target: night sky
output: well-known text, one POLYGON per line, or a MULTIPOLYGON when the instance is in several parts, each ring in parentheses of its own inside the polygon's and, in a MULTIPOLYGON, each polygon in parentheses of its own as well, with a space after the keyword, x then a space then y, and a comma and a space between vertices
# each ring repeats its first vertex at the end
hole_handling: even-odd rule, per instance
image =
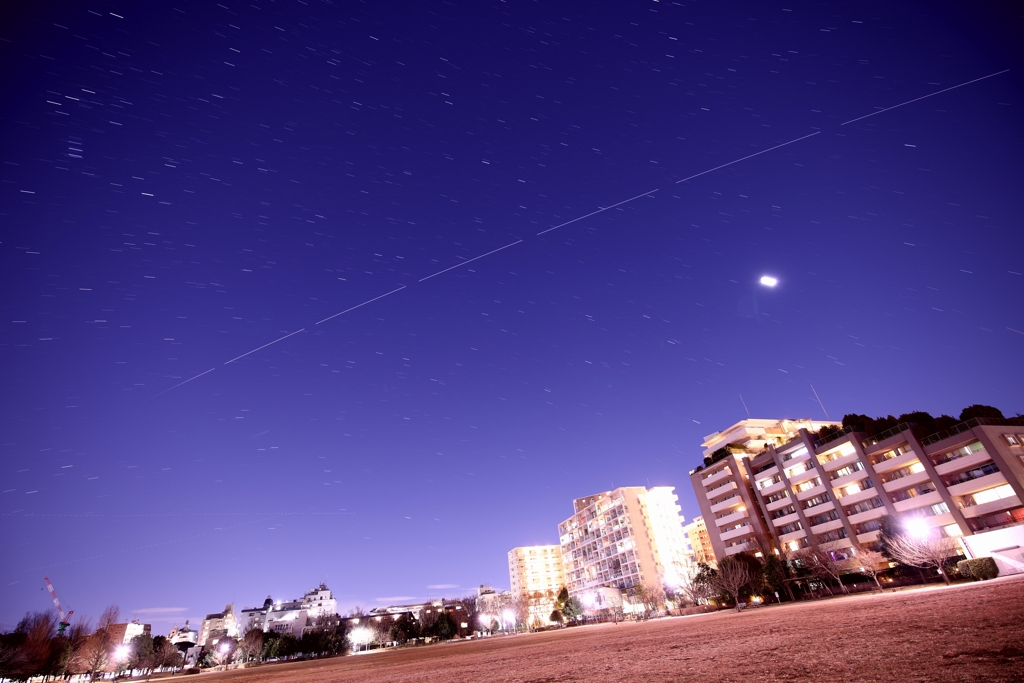
POLYGON ((480 582, 508 588, 506 552, 514 546, 557 542, 556 524, 572 514, 571 499, 623 485, 675 485, 687 520, 699 513, 687 478, 706 434, 751 416, 825 418, 811 385, 829 414, 951 413, 975 402, 1024 412, 1024 139, 1020 12, 937 3, 485 2, 367 3, 314 0, 111 3, 29 3, 0 17, 0 442, 0 627, 10 628, 26 610, 49 610, 44 575, 78 615, 96 616, 110 602, 164 634, 172 622, 298 595, 323 580, 337 593, 340 609, 470 593, 480 582))

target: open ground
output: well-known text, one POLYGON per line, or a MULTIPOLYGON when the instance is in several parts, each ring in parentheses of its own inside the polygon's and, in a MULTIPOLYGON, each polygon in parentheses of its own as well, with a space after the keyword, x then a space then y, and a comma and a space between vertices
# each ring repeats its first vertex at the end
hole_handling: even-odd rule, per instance
POLYGON ((225 683, 314 683, 343 681, 378 682, 421 681, 431 679, 534 683, 562 681, 793 681, 1024 681, 1024 575, 980 583, 857 596, 696 616, 590 626, 465 642, 397 649, 362 655, 263 666, 212 674, 225 683))

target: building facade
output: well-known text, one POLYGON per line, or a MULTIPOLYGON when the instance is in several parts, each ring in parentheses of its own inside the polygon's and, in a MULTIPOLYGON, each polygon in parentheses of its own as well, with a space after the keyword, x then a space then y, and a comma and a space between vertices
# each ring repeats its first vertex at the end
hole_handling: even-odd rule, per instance
POLYGON ((684 526, 684 531, 690 544, 693 562, 698 563, 706 563, 711 564, 715 562, 716 558, 709 533, 705 522, 703 516, 698 516, 693 519, 691 523, 684 526))
POLYGON ((513 548, 508 554, 508 559, 511 593, 523 600, 528 607, 530 620, 541 625, 547 624, 556 604, 558 593, 566 584, 561 549, 560 545, 545 545, 513 548))
POLYGON ((137 619, 127 623, 111 624, 108 629, 112 642, 120 644, 129 644, 134 637, 141 635, 151 636, 151 624, 141 624, 137 619))
POLYGON ((184 626, 179 628, 176 624, 168 634, 168 640, 173 644, 177 646, 181 643, 195 645, 198 641, 199 634, 190 628, 189 620, 186 620, 184 626))
POLYGON ((197 645, 206 646, 213 640, 223 637, 235 638, 239 635, 237 619, 234 610, 233 604, 227 604, 223 613, 208 614, 202 624, 197 645))
POLYGON ((702 445, 705 464, 690 472, 691 482, 708 531, 714 555, 719 558, 756 548, 756 537, 768 537, 769 530, 759 510, 744 462, 750 457, 759 454, 769 447, 782 446, 798 436, 801 429, 817 431, 826 425, 836 427, 839 423, 808 420, 782 420, 749 419, 738 422, 725 430, 706 436, 702 445))
POLYGON ((936 435, 918 437, 910 425, 903 424, 873 437, 857 432, 841 432, 819 439, 802 427, 786 444, 770 443, 760 452, 726 458, 691 473, 691 480, 705 516, 716 521, 708 525, 714 550, 726 554, 756 549, 748 530, 759 527, 777 545, 792 551, 813 544, 829 543, 829 549, 873 545, 878 541, 880 518, 888 514, 920 518, 949 536, 963 536, 1024 523, 1024 420, 974 419, 936 435), (719 494, 724 481, 730 487, 726 495, 719 494))
POLYGON ((571 596, 578 597, 586 604, 588 600, 587 592, 600 587, 626 589, 642 584, 659 592, 662 587, 675 585, 689 561, 677 497, 672 487, 622 487, 614 490, 574 500, 575 514, 559 525, 559 535, 567 588, 571 596))

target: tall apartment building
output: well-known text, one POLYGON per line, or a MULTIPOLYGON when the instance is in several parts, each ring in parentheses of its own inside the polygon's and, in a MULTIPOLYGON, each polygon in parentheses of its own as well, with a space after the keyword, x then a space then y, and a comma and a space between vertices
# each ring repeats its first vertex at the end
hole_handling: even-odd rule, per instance
POLYGON ((213 640, 223 637, 236 638, 239 634, 237 620, 234 610, 233 604, 227 604, 223 613, 208 614, 202 623, 199 639, 197 645, 206 646, 213 640))
POLYGON ((622 487, 614 490, 574 500, 574 515, 559 525, 559 536, 567 586, 570 595, 586 600, 589 592, 602 587, 625 589, 642 583, 653 589, 676 583, 683 567, 689 562, 680 511, 673 487, 622 487))
POLYGON ((558 593, 566 584, 561 549, 560 545, 546 545, 513 548, 508 554, 508 559, 511 594, 522 598, 529 607, 531 619, 543 625, 548 623, 549 617, 554 609, 558 593))
POLYGON ((706 437, 702 445, 706 465, 690 472, 691 480, 710 538, 714 556, 720 558, 754 548, 753 538, 758 535, 769 537, 769 529, 759 511, 745 463, 748 458, 776 445, 780 446, 797 437, 802 429, 816 432, 827 425, 836 427, 839 423, 829 421, 748 419, 738 422, 722 432, 715 432, 706 437))
POLYGON ((783 445, 769 444, 762 452, 715 462, 690 475, 702 507, 720 516, 712 529, 712 546, 731 554, 750 547, 748 542, 737 546, 734 526, 740 508, 732 498, 715 496, 717 484, 727 478, 744 485, 745 499, 753 499, 755 508, 745 505, 749 519, 758 518, 774 542, 793 550, 815 543, 829 542, 832 547, 873 544, 878 541, 879 518, 887 514, 920 517, 949 536, 971 536, 975 533, 1024 523, 1024 424, 1021 420, 971 419, 943 433, 919 439, 906 423, 870 438, 859 432, 844 432, 818 440, 805 428, 783 445), (743 468, 739 479, 721 472, 734 467, 743 468))
POLYGON ((712 544, 710 535, 705 522, 703 516, 698 516, 693 519, 691 523, 684 526, 684 533, 688 538, 692 551, 692 558, 695 563, 714 563, 716 558, 712 544))

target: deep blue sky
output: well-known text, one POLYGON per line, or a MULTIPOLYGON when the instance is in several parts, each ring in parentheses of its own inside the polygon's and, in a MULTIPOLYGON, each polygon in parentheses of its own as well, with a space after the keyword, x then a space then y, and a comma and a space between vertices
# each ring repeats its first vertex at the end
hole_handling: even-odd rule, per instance
POLYGON ((506 552, 513 546, 553 542, 574 498, 621 485, 676 485, 687 520, 698 513, 686 472, 699 462, 701 437, 745 417, 740 394, 755 417, 822 417, 811 383, 830 413, 957 412, 975 401, 1024 411, 1024 249, 1022 87, 1018 15, 932 3, 723 4, 706 2, 539 3, 527 2, 176 2, 48 4, 0 20, 3 92, 0 114, 0 449, 1 625, 9 629, 24 611, 49 608, 41 579, 48 575, 77 614, 97 615, 108 602, 153 623, 157 632, 235 601, 239 607, 296 595, 323 580, 335 590, 343 608, 471 592, 479 582, 507 586, 506 552), (1005 69, 1002 74, 847 125, 848 120, 1005 69), (812 137, 680 184, 680 179, 816 131, 812 137), (655 193, 539 236, 540 231, 654 189, 655 193), (421 278, 518 240, 518 244, 426 281, 421 278), (326 317, 403 286, 401 291, 318 325, 326 317), (229 360, 304 327, 304 331, 226 365, 229 360), (756 285, 766 272, 781 280, 773 291, 756 285))

